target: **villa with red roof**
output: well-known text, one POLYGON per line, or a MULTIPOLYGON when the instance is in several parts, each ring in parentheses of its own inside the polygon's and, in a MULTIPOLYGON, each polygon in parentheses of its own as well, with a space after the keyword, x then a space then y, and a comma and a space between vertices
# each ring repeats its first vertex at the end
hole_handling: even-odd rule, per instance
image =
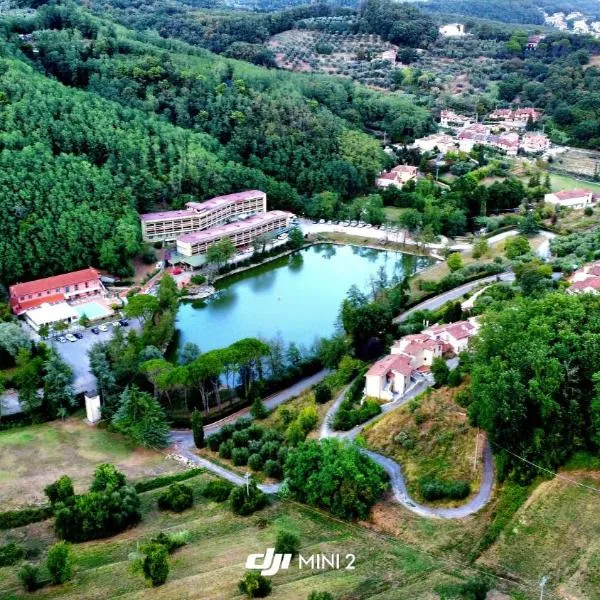
POLYGON ((408 182, 417 178, 418 174, 418 167, 409 165, 398 165, 388 172, 381 173, 376 180, 376 186, 382 188, 386 188, 392 185, 401 188, 408 182))
POLYGON ((477 334, 479 328, 479 324, 476 317, 472 317, 465 321, 461 321, 444 325, 434 325, 423 331, 423 333, 432 339, 447 344, 453 353, 458 355, 461 352, 467 349, 470 338, 477 334))
POLYGON ((567 208, 580 209, 590 205, 595 201, 594 192, 588 189, 575 189, 573 190, 565 190, 558 192, 545 194, 544 199, 545 203, 567 208))
POLYGON ((573 294, 586 293, 596 294, 600 292, 600 261, 595 261, 597 262, 587 264, 573 273, 569 279, 570 285, 566 292, 573 294))

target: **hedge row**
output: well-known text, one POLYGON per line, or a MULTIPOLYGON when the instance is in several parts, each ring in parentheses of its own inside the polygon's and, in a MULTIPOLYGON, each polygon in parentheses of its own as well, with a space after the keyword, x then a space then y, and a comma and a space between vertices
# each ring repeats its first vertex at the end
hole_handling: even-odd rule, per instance
POLYGON ((141 481, 134 484, 135 490, 139 493, 141 493, 167 486, 173 483, 183 481, 195 477, 204 471, 202 468, 193 468, 183 472, 170 475, 163 475, 141 481))
POLYGON ((33 523, 45 520, 51 517, 53 513, 52 507, 48 505, 47 506, 26 508, 18 510, 4 512, 0 513, 0 530, 21 527, 33 523))

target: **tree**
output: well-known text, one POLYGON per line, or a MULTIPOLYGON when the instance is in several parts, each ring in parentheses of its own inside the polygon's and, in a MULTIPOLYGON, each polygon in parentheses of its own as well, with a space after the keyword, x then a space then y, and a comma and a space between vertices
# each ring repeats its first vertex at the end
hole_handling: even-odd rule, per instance
POLYGON ((142 546, 141 550, 145 556, 142 562, 143 571, 145 578, 151 582, 152 586, 159 586, 165 583, 168 577, 169 572, 168 555, 168 550, 162 543, 151 542, 142 546))
POLYGON ((357 447, 343 443, 335 439, 324 439, 320 443, 311 440, 300 443, 296 448, 291 450, 285 463, 285 475, 291 495, 299 501, 328 510, 336 516, 346 519, 363 519, 367 517, 371 507, 381 496, 387 487, 387 476, 381 467, 359 451, 357 447))
POLYGON ((43 340, 47 340, 50 335, 50 326, 45 323, 40 326, 38 333, 43 340))
POLYGON ((289 230, 288 237, 288 243, 292 249, 297 249, 301 248, 304 244, 304 235, 299 227, 294 227, 289 230))
POLYGON ((270 593, 272 588, 271 581, 256 571, 250 571, 245 574, 243 579, 239 582, 238 587, 241 593, 245 594, 249 598, 262 598, 268 596, 270 593))
POLYGON ((165 273, 160 280, 158 287, 158 293, 157 297, 159 310, 176 312, 178 307, 179 299, 179 293, 176 281, 170 274, 165 273))
POLYGON ((325 383, 321 382, 315 386, 315 401, 319 404, 323 404, 331 400, 332 396, 331 388, 325 383))
POLYGON ((434 377, 435 383, 438 386, 442 386, 447 383, 450 372, 449 368, 445 360, 441 357, 437 357, 432 361, 431 370, 434 377))
POLYGON ((212 244, 208 248, 206 252, 206 259, 208 264, 215 265, 216 269, 218 270, 228 262, 236 254, 235 246, 230 238, 223 238, 223 239, 212 244))
POLYGON ((474 241, 472 254, 473 258, 478 259, 487 254, 489 250, 489 246, 488 242, 486 238, 481 237, 474 241))
POLYGON ((128 298, 124 311, 127 317, 132 318, 139 318, 144 323, 152 318, 159 311, 159 302, 157 298, 150 294, 137 294, 128 298))
POLYGON ((169 428, 164 411, 156 399, 149 394, 141 391, 135 386, 129 386, 122 392, 120 399, 120 405, 112 419, 112 424, 117 430, 131 438, 138 445, 153 448, 162 448, 168 445, 169 428))
POLYGON ((526 296, 531 296, 538 295, 550 289, 552 285, 552 266, 544 264, 537 260, 524 263, 519 263, 515 265, 514 270, 517 282, 521 288, 522 293, 526 296))
POLYGON ((300 538, 295 534, 289 531, 281 530, 277 533, 275 544, 275 553, 290 554, 294 555, 297 554, 300 548, 300 538))
POLYGON ((451 272, 457 271, 462 268, 463 264, 462 258, 460 253, 456 252, 449 255, 447 261, 447 265, 451 272))
POLYGON ((57 584, 62 584, 71 579, 73 574, 73 561, 71 547, 67 542, 59 541, 50 547, 46 561, 46 565, 50 575, 52 583, 57 584))
POLYGON ((251 481, 248 487, 244 486, 237 487, 232 490, 229 498, 231 508, 234 514, 245 516, 249 515, 265 507, 268 502, 268 498, 263 492, 259 490, 255 482, 251 481))
POLYGON ((529 236, 537 234, 539 230, 539 224, 534 212, 532 211, 528 211, 524 218, 523 218, 519 224, 519 232, 523 235, 529 236))
POLYGON ((195 343, 191 342, 186 342, 181 349, 179 356, 179 363, 182 365, 187 365, 197 359, 201 354, 200 348, 195 343))
POLYGON ((203 448, 205 444, 203 422, 201 414, 196 408, 192 413, 191 420, 192 430, 194 442, 196 448, 203 448))
POLYGON ((84 313, 80 318, 78 322, 82 327, 87 328, 91 323, 91 321, 89 317, 84 313))
POLYGON ((256 398, 253 402, 250 411, 251 415, 256 419, 263 419, 268 416, 269 412, 264 403, 260 398, 256 398))
POLYGON ((115 376, 107 357, 107 348, 105 344, 97 343, 92 346, 88 352, 90 363, 90 369, 96 380, 98 391, 102 401, 102 416, 106 419, 111 419, 114 412, 117 393, 117 388, 115 376))
POLYGON ((45 487, 44 491, 50 502, 53 505, 59 502, 65 502, 75 495, 73 484, 71 479, 68 475, 63 475, 55 482, 45 487))
POLYGON ((8 322, 0 322, 0 348, 2 348, 15 359, 21 349, 29 349, 31 346, 31 342, 20 326, 16 323, 8 322))
POLYGON ((513 260, 530 252, 531 252, 531 248, 527 238, 521 235, 520 235, 507 239, 505 246, 505 255, 509 260, 513 260))
POLYGON ((182 512, 192 506, 194 501, 193 491, 191 487, 183 483, 173 483, 162 493, 159 496, 157 501, 159 509, 164 510, 170 510, 176 512, 182 512))
POLYGON ((43 397, 42 408, 49 418, 55 418, 58 416, 65 418, 76 404, 76 400, 71 383, 73 376, 72 370, 62 359, 55 350, 51 350, 48 360, 44 364, 44 368, 46 372, 43 378, 44 382, 44 393, 43 397))

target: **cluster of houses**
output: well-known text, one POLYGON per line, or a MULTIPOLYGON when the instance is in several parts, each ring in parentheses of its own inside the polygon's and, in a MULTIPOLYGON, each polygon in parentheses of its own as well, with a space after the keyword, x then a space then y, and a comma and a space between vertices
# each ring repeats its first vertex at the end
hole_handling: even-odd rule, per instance
POLYGON ((392 345, 389 355, 374 363, 366 374, 365 396, 386 401, 391 401, 404 395, 412 385, 421 380, 429 372, 434 359, 452 354, 457 355, 466 349, 470 338, 477 334, 479 326, 476 316, 466 320, 443 325, 436 325, 429 327, 420 333, 405 336, 392 345))
POLYGON ((235 247, 245 247, 258 237, 265 234, 280 234, 288 229, 294 216, 290 213, 282 211, 267 211, 267 195, 259 190, 249 190, 217 197, 203 202, 187 202, 184 210, 176 210, 148 213, 140 215, 143 240, 150 242, 176 242, 177 252, 170 257, 170 263, 180 262, 186 263, 193 267, 202 264, 203 256, 211 245, 225 238, 230 238, 235 247))
POLYGON ((110 316, 114 312, 106 300, 108 293, 102 282, 99 272, 91 268, 13 285, 9 287, 9 303, 14 314, 22 317, 37 332, 43 326, 53 327, 59 324, 70 325, 77 322, 85 315, 90 321, 110 316))
POLYGON ((589 293, 596 294, 600 292, 600 261, 596 261, 585 265, 573 273, 568 280, 570 284, 567 292, 572 294, 589 293))

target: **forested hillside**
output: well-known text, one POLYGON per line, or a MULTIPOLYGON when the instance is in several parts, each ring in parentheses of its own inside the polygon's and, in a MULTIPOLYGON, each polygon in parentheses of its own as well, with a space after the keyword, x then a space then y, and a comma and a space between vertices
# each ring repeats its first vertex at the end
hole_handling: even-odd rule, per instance
POLYGON ((383 130, 400 142, 433 130, 431 115, 399 96, 387 96, 332 78, 277 72, 226 59, 182 43, 138 35, 91 16, 81 8, 69 3, 41 7, 35 16, 5 21, 7 40, 2 47, 0 161, 12 167, 1 169, 0 209, 7 217, 0 249, 0 271, 5 282, 96 264, 119 274, 127 274, 131 257, 140 251, 136 212, 159 206, 180 207, 191 196, 201 198, 257 186, 268 192, 271 206, 301 211, 305 198, 322 190, 334 191, 347 198, 367 189, 388 160, 377 141, 363 131, 367 128, 383 130))

